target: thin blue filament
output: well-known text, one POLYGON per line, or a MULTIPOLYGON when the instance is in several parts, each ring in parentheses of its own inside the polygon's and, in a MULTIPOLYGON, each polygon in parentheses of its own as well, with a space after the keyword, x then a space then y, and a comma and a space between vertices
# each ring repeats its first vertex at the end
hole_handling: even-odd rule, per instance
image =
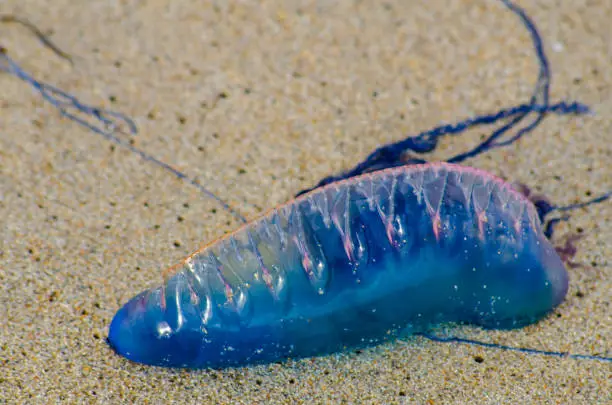
POLYGON ((122 113, 90 106, 82 102, 71 94, 58 88, 38 80, 33 77, 24 70, 4 52, 0 52, 0 69, 15 76, 28 84, 41 94, 43 99, 59 110, 62 115, 108 140, 113 143, 127 149, 131 152, 171 173, 181 180, 185 181, 199 190, 206 196, 216 201, 226 210, 231 213, 242 223, 246 223, 246 218, 241 215, 222 199, 208 190, 194 179, 189 177, 184 173, 151 155, 114 134, 122 132, 121 128, 126 125, 130 134, 135 135, 138 131, 136 124, 132 119, 122 113), (91 122, 76 114, 78 114, 93 118, 95 122, 91 122))
POLYGON ((462 338, 454 336, 445 337, 424 333, 417 333, 416 336, 421 336, 432 341, 442 343, 453 343, 466 344, 483 347, 517 352, 534 355, 540 355, 552 357, 567 358, 582 360, 592 360, 608 362, 612 362, 612 357, 599 356, 595 355, 574 354, 567 352, 541 350, 528 348, 519 347, 483 342, 477 340, 462 338))

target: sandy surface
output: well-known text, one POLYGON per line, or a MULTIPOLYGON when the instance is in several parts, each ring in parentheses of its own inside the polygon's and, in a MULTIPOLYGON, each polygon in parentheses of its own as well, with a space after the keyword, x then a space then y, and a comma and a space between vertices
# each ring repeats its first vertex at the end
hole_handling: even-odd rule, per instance
MULTIPOLYGON (((210 2, 156 0, 133 2, 56 0, 11 0, 0 3, 0 13, 15 13, 52 32, 52 39, 75 58, 74 67, 53 55, 19 25, 0 25, 0 42, 28 73, 78 95, 82 101, 119 110, 135 118, 140 130, 135 145, 189 173, 251 219, 327 175, 352 166, 376 146, 437 125, 528 100, 538 70, 528 36, 516 17, 495 1, 287 1, 283 0, 210 2)), ((0 78, 0 402, 15 403, 337 403, 492 403, 553 403, 590 404, 612 402, 612 369, 609 362, 552 357, 410 339, 357 353, 226 371, 175 371, 133 364, 114 354, 105 342, 109 322, 119 306, 136 293, 160 281, 160 272, 204 243, 236 227, 236 222, 214 202, 172 175, 62 117, 24 83, 5 73, 0 78)), ((565 205, 612 189, 612 2, 604 0, 560 1, 522 2, 540 28, 554 72, 552 100, 577 99, 591 105, 596 115, 579 118, 550 116, 534 133, 512 146, 469 160, 468 164, 526 184, 565 205)), ((536 325, 516 331, 490 332, 462 328, 461 335, 514 346, 605 356, 611 356, 612 202, 576 211, 554 238, 558 245, 570 234, 581 233, 568 298, 554 314, 536 325)), ((465 150, 491 129, 486 127, 443 142, 431 159, 442 159, 465 150)))

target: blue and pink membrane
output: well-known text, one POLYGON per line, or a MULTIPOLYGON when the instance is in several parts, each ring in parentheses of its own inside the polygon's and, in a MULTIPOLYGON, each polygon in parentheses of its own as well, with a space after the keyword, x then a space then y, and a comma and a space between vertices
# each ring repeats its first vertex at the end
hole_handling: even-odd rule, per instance
POLYGON ((531 35, 540 69, 535 89, 528 103, 436 128, 398 142, 381 146, 351 170, 325 178, 313 188, 299 192, 297 198, 250 223, 222 200, 194 180, 116 135, 119 127, 137 133, 135 122, 122 114, 85 105, 74 96, 31 77, 3 51, 0 55, 0 69, 26 81, 66 117, 183 179, 230 210, 246 226, 200 250, 169 271, 162 285, 137 295, 116 313, 110 327, 108 342, 120 354, 136 362, 159 366, 197 368, 239 366, 338 352, 350 348, 365 347, 405 335, 418 334, 437 341, 466 343, 545 355, 612 361, 609 357, 571 354, 497 345, 457 337, 432 335, 431 329, 439 324, 464 323, 499 329, 520 327, 539 321, 564 300, 570 280, 562 259, 550 242, 554 224, 568 217, 548 219, 550 213, 561 213, 610 199, 612 192, 583 203, 560 207, 544 199, 531 200, 494 175, 457 164, 494 148, 509 145, 537 127, 547 114, 588 114, 588 107, 578 102, 549 104, 550 70, 539 32, 525 12, 510 1, 501 0, 522 22, 531 35), (442 136, 459 134, 478 125, 490 125, 502 121, 503 125, 473 149, 448 159, 446 163, 428 163, 416 155, 433 151, 442 136))
POLYGON ((191 368, 240 366, 322 354, 373 345, 402 335, 426 332, 433 326, 449 322, 473 324, 488 328, 515 328, 534 323, 563 301, 568 288, 568 274, 558 254, 543 233, 535 206, 506 183, 485 172, 459 165, 432 163, 387 169, 326 185, 300 197, 198 251, 167 275, 165 283, 134 298, 115 315, 110 328, 109 341, 116 351, 129 359, 145 364, 191 368))

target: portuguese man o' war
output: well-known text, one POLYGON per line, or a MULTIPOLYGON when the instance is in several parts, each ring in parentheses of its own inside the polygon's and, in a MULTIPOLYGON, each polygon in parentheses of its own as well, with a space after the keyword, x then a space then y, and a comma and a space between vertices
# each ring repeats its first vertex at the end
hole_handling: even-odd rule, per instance
POLYGON ((194 368, 235 366, 309 356, 376 344, 406 332, 423 332, 433 325, 446 322, 470 323, 490 328, 513 328, 534 323, 563 301, 568 288, 568 275, 560 258, 543 233, 535 206, 508 184, 483 171, 443 162, 386 169, 321 187, 275 210, 191 255, 167 277, 164 285, 144 292, 132 299, 114 316, 109 333, 109 342, 119 354, 137 362, 161 366, 194 368))
MULTIPOLYGON (((490 149, 506 146, 533 130, 547 114, 588 114, 587 106, 576 102, 549 104, 550 71, 538 31, 524 11, 508 0, 501 0, 524 24, 532 38, 541 71, 533 94, 528 103, 436 128, 391 144, 383 145, 349 171, 323 179, 315 188, 301 191, 298 198, 191 256, 159 287, 140 294, 117 312, 110 329, 109 342, 118 353, 137 362, 178 367, 226 367, 322 354, 359 346, 368 346, 403 334, 417 333, 438 341, 464 342, 525 352, 560 356, 569 354, 495 345, 454 337, 439 337, 427 334, 430 326, 446 322, 470 323, 489 328, 515 328, 538 321, 562 301, 568 289, 568 276, 561 259, 549 241, 555 223, 568 217, 546 220, 549 213, 567 211, 611 198, 612 192, 583 203, 560 207, 543 200, 531 202, 501 180, 485 172, 455 165, 490 149), (475 126, 501 122, 505 123, 473 149, 446 160, 453 164, 429 163, 414 156, 433 151, 442 136, 459 134, 475 126), (507 139, 501 137, 534 114, 536 118, 507 139)), ((23 70, 0 46, 0 69, 28 83, 68 118, 187 181, 246 223, 246 219, 193 179, 116 135, 124 125, 133 135, 138 131, 134 122, 123 114, 88 106, 70 94, 35 79, 23 70), (93 123, 79 115, 93 118, 93 123)), ((71 59, 25 20, 6 15, 0 22, 17 22, 29 28, 53 52, 72 63, 71 59)), ((568 355, 577 358, 611 359, 585 355, 568 355)))
POLYGON ((612 192, 586 202, 560 208, 543 199, 532 202, 503 181, 485 172, 455 164, 494 148, 508 145, 535 128, 548 112, 584 114, 589 108, 578 103, 549 104, 550 71, 537 28, 522 9, 507 0, 501 1, 518 15, 531 34, 540 64, 538 83, 529 103, 433 129, 414 137, 380 147, 350 171, 323 179, 316 187, 299 192, 297 198, 195 253, 168 274, 162 285, 139 294, 120 309, 111 323, 108 341, 117 353, 136 362, 157 366, 198 368, 240 366, 323 354, 372 345, 406 334, 419 334, 435 341, 462 342, 529 353, 609 360, 609 358, 504 346, 455 337, 441 337, 429 334, 430 328, 443 323, 467 323, 489 328, 518 328, 538 321, 563 301, 568 289, 568 276, 563 261, 548 239, 552 236, 553 225, 567 216, 546 221, 549 213, 566 211, 609 199, 612 192), (434 150, 440 137, 502 120, 509 121, 473 149, 448 159, 449 163, 428 163, 405 152, 424 153, 434 150), (501 137, 533 113, 537 118, 504 141, 501 137))

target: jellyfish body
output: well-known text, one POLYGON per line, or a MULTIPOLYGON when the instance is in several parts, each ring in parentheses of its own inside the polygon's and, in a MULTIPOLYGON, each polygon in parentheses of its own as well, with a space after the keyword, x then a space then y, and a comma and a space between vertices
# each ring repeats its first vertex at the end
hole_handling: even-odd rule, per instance
POLYGON ((537 321, 565 299, 569 278, 561 260, 543 233, 534 206, 502 180, 479 170, 441 162, 387 169, 325 186, 289 202, 188 257, 161 286, 139 294, 117 312, 110 327, 109 343, 120 354, 136 362, 169 367, 216 368, 247 365, 322 354, 373 345, 405 333, 428 330, 431 326, 448 322, 468 323, 490 328, 517 328, 537 321))

